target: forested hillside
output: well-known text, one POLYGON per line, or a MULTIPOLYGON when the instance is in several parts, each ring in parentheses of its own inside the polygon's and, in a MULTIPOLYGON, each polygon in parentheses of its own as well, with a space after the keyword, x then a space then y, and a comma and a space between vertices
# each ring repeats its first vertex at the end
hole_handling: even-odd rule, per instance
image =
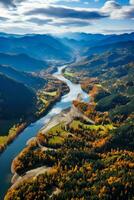
POLYGON ((17 81, 22 83, 27 86, 34 89, 38 89, 43 87, 47 82, 47 80, 39 77, 36 75, 32 75, 34 74, 24 72, 17 70, 16 69, 9 66, 1 65, 0 66, 0 73, 2 73, 7 76, 17 81))
POLYGON ((32 110, 31 108, 33 107, 36 101, 36 97, 34 93, 32 91, 22 84, 17 82, 12 79, 11 79, 4 75, 0 74, 0 86, 1 84, 0 91, 0 100, 1 98, 0 105, 0 110, 1 108, 0 117, 2 119, 10 119, 11 117, 22 116, 28 114, 28 112, 30 116, 30 110, 32 110))
POLYGON ((0 89, 0 127, 1 131, 0 136, 0 152, 29 124, 34 121, 38 119, 45 114, 47 110, 51 107, 53 103, 59 99, 62 94, 66 93, 68 89, 64 83, 59 81, 58 81, 49 74, 55 70, 54 66, 55 66, 57 62, 61 61, 67 62, 73 59, 71 53, 71 49, 66 45, 59 39, 55 37, 48 35, 38 35, 34 34, 28 35, 17 35, 1 33, 0 36, 0 89), (50 62, 53 62, 53 66, 51 66, 50 62))
MULTIPOLYGON (((0 52, 3 53, 21 54, 24 56, 23 54, 27 54, 29 56, 39 60, 48 61, 67 61, 71 59, 72 58, 71 49, 63 43, 62 42, 62 41, 52 36, 48 35, 40 35, 33 34, 29 35, 24 35, 16 37, 17 36, 11 35, 1 36, 0 39, 0 52)), ((24 59, 23 62, 26 62, 24 59)), ((34 62, 33 65, 35 65, 34 62)))
POLYGON ((7 141, 12 141, 14 135, 15 138, 16 131, 17 132, 21 130, 21 129, 25 127, 24 123, 26 119, 30 118, 36 111, 36 107, 37 97, 33 90, 29 88, 23 84, 1 73, 0 74, 0 132, 1 130, 0 137, 0 150, 3 150, 5 146, 7 141), (10 135, 9 139, 8 135, 10 135))
POLYGON ((102 50, 102 45, 95 47, 96 52, 89 49, 85 53, 84 57, 77 62, 69 65, 62 71, 65 77, 76 83, 80 83, 83 90, 89 94, 90 98, 90 102, 84 102, 80 99, 73 101, 73 105, 81 113, 95 123, 89 123, 83 117, 75 118, 68 124, 61 122, 45 133, 42 129, 33 140, 29 141, 28 146, 17 156, 12 165, 13 171, 22 178, 15 180, 16 176, 12 179, 14 184, 8 191, 5 200, 30 199, 69 199, 86 199, 97 200, 102 199, 107 200, 111 199, 118 200, 132 200, 134 196, 134 179, 134 125, 134 70, 133 41, 126 41, 126 36, 121 36, 125 41, 118 42, 116 36, 113 44, 106 44, 102 50))
POLYGON ((0 64, 9 66, 13 67, 18 70, 23 71, 30 72, 34 72, 42 70, 47 68, 48 66, 48 64, 46 62, 39 60, 36 59, 31 57, 26 54, 11 53, 11 52, 9 53, 0 53, 0 64))

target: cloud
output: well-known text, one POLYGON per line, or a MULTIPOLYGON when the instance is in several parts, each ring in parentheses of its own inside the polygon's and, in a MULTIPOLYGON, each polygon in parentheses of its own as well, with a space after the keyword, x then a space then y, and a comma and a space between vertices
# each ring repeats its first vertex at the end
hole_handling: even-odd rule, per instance
MULTIPOLYGON (((0 3, 4 5, 6 7, 18 7, 16 6, 20 4, 18 3, 25 2, 29 2, 34 3, 35 2, 41 4, 45 4, 43 5, 47 4, 46 5, 54 4, 58 3, 56 4, 63 2, 69 2, 70 4, 70 0, 49 0, 45 1, 45 0, 44 1, 40 0, 0 0, 0 3)), ((80 2, 80 0, 71 0, 71 2, 80 2)))
POLYGON ((29 19, 26 21, 31 22, 38 25, 43 25, 48 24, 54 20, 50 19, 46 19, 34 18, 34 17, 29 19))
POLYGON ((111 34, 114 33, 122 34, 123 33, 130 33, 134 32, 134 29, 103 29, 103 32, 111 34))
POLYGON ((121 9, 121 5, 114 0, 110 0, 106 2, 102 8, 102 11, 108 13, 118 9, 121 9))
POLYGON ((12 0, 0 0, 0 3, 4 5, 6 7, 11 7, 9 6, 15 7, 14 1, 12 0))
POLYGON ((131 0, 129 5, 125 5, 123 6, 118 3, 114 0, 108 0, 101 9, 101 11, 110 15, 110 18, 115 19, 134 19, 134 0, 131 0))
POLYGON ((79 20, 66 20, 68 21, 56 22, 52 23, 53 26, 57 26, 70 27, 83 27, 91 25, 92 24, 87 21, 79 20))
POLYGON ((133 7, 129 6, 123 6, 122 8, 115 11, 115 9, 111 14, 111 18, 114 19, 134 19, 134 5, 133 7))
POLYGON ((118 0, 106 0, 103 6, 98 8, 102 0, 92 0, 94 3, 94 8, 90 8, 90 4, 91 0, 0 0, 0 11, 1 15, 0 22, 0 31, 8 31, 10 30, 16 32, 17 30, 20 32, 29 32, 27 31, 34 32, 51 32, 55 31, 59 32, 63 32, 69 29, 72 31, 83 31, 87 32, 92 31, 90 32, 96 31, 94 32, 102 31, 103 26, 108 25, 109 29, 118 29, 124 28, 128 29, 132 27, 134 20, 134 0, 127 0, 130 2, 124 5, 118 3, 118 0), (100 2, 99 4, 96 2, 100 2))
POLYGON ((82 27, 91 25, 92 24, 88 21, 84 20, 85 21, 81 20, 76 20, 72 19, 68 20, 57 21, 59 20, 49 19, 50 18, 45 19, 33 17, 27 20, 27 22, 29 22, 39 25, 46 25, 55 26, 60 27, 58 26, 69 27, 67 26, 72 27, 80 27, 78 26, 82 27))
POLYGON ((130 0, 130 4, 134 5, 134 0, 130 0))
POLYGON ((8 18, 4 17, 0 17, 0 21, 5 21, 10 20, 8 18))
POLYGON ((72 8, 60 7, 48 6, 50 7, 43 8, 39 8, 31 10, 25 13, 27 15, 43 15, 51 17, 62 18, 68 18, 81 19, 85 20, 89 19, 91 20, 95 19, 99 19, 107 17, 107 15, 98 11, 79 10, 73 9, 72 8))

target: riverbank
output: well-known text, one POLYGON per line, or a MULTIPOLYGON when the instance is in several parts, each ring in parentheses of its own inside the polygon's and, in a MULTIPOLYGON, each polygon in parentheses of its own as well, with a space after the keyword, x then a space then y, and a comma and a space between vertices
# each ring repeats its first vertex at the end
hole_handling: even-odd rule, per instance
MULTIPOLYGON (((20 195, 16 193, 22 193, 23 190, 25 195, 25 189, 23 186, 23 184, 27 185, 27 188, 30 188, 31 193, 34 197, 34 188, 32 191, 32 183, 36 183, 37 187, 37 191, 41 191, 42 184, 49 185, 49 189, 54 184, 60 191, 57 195, 64 194, 64 188, 68 189, 67 196, 71 190, 67 187, 66 181, 71 184, 69 177, 74 180, 74 176, 72 175, 79 173, 84 175, 80 178, 86 177, 86 183, 89 177, 85 175, 85 170, 87 174, 90 169, 90 174, 93 179, 94 177, 94 169, 98 168, 100 170, 99 166, 99 162, 103 162, 103 157, 96 153, 96 147, 97 151, 103 143, 98 144, 97 142, 103 139, 105 140, 109 138, 108 132, 114 128, 106 124, 103 125, 99 124, 97 126, 93 123, 87 124, 90 120, 77 109, 73 106, 71 110, 67 112, 63 112, 58 115, 59 119, 56 120, 58 122, 53 124, 55 118, 51 119, 50 124, 48 122, 48 129, 46 125, 46 127, 42 128, 40 132, 33 141, 29 141, 28 146, 24 148, 22 152, 16 157, 12 166, 12 172, 16 172, 15 173, 12 180, 12 185, 7 194, 5 199, 15 194, 19 196, 20 195), (77 120, 74 118, 79 118, 84 119, 82 120, 77 120), (90 162, 90 158, 92 160, 92 164, 87 164, 90 162), (97 133, 98 131, 103 132, 105 133, 97 133), (66 124, 68 126, 65 128, 66 124), (36 181, 39 183, 37 185, 36 181), (43 149, 44 146, 45 152, 43 149), (96 161, 97 165, 95 166, 96 161), (83 120, 86 122, 82 122, 83 120), (51 180, 49 184, 49 180, 51 180), (30 178, 32 181, 31 183, 30 178)), ((43 191, 43 197, 45 192, 49 197, 54 193, 48 192, 47 187, 43 191)), ((84 106, 84 102, 78 101, 80 106, 82 102, 84 106)), ((71 186, 75 187, 75 184, 71 186)), ((35 196, 39 194, 36 193, 35 196)), ((77 177, 76 182, 77 184, 77 177)))
POLYGON ((54 197, 54 199, 71 199, 75 197, 79 199, 85 197, 85 199, 91 198, 94 199, 110 198, 117 197, 117 193, 122 199, 122 194, 124 194, 126 199, 131 199, 133 195, 133 184, 134 154, 131 148, 132 136, 132 128, 134 128, 131 124, 126 126, 124 124, 120 124, 121 128, 114 126, 114 122, 110 120, 108 111, 103 112, 97 111, 96 107, 98 102, 97 98, 99 97, 103 98, 102 94, 106 94, 107 90, 104 89, 96 80, 92 80, 92 84, 89 88, 89 79, 83 86, 87 92, 90 87, 92 88, 89 93, 91 102, 89 103, 78 100, 73 101, 73 105, 77 108, 75 112, 73 108, 73 114, 68 112, 68 114, 63 112, 57 116, 57 119, 53 117, 46 127, 42 128, 34 140, 29 141, 28 146, 24 148, 14 161, 12 170, 21 176, 19 177, 15 175, 13 179, 14 183, 8 191, 5 197, 6 200, 10 197, 20 197, 22 194, 25 199, 29 197, 26 191, 30 191, 31 199, 41 199, 45 197, 47 199, 53 195, 53 186, 57 187, 59 192, 54 197), (95 123, 88 124, 90 117, 95 123), (129 143, 126 143, 126 134, 128 134, 128 138, 129 143), (39 174, 35 173, 39 170, 39 174), (87 192, 92 190, 92 193, 87 192))
MULTIPOLYGON (((56 93, 55 91, 55 95, 51 96, 51 92, 46 92, 46 96, 50 96, 48 101, 44 100, 46 99, 41 99, 42 103, 42 104, 44 108, 43 109, 41 105, 41 111, 38 111, 38 113, 33 113, 33 115, 29 117, 28 118, 23 120, 17 124, 14 124, 10 130, 9 128, 9 133, 7 137, 6 135, 3 141, 1 145, 0 143, 0 154, 2 154, 7 147, 14 141, 16 137, 20 134, 29 126, 33 123, 40 119, 48 113, 52 108, 55 103, 61 100, 61 97, 69 92, 69 89, 65 83, 61 82, 61 84, 59 83, 55 83, 56 85, 59 84, 59 88, 58 86, 56 93)), ((37 110, 40 110, 40 103, 38 103, 37 108, 37 110)), ((41 90, 41 95, 45 93, 43 92, 46 90, 41 90)), ((54 87, 55 89, 55 86, 54 87)))
MULTIPOLYGON (((91 124, 91 125, 95 124, 93 120, 91 120, 85 115, 76 107, 72 104, 71 108, 68 108, 64 110, 57 115, 52 117, 49 121, 39 132, 36 137, 32 138, 31 138, 28 140, 26 145, 27 145, 20 154, 15 157, 12 163, 11 167, 11 171, 13 175, 12 180, 12 184, 11 189, 15 188, 16 187, 28 178, 29 178, 29 174, 31 174, 31 178, 35 178, 39 175, 33 172, 36 172, 36 166, 38 170, 38 168, 42 168, 43 162, 42 164, 37 162, 34 166, 29 166, 29 168, 24 167, 24 169, 21 169, 18 164, 19 164, 19 159, 23 160, 24 157, 27 157, 33 148, 39 152, 39 150, 41 154, 48 151, 55 152, 56 152, 56 150, 61 144, 64 140, 61 136, 61 141, 59 141, 59 144, 51 145, 47 143, 45 143, 45 139, 42 140, 42 136, 45 137, 50 135, 49 131, 53 129, 58 133, 60 129, 56 131, 55 127, 59 126, 59 124, 62 124, 62 126, 61 126, 64 131, 65 136, 63 138, 65 137, 66 138, 69 136, 74 137, 74 134, 70 133, 66 133, 68 132, 67 130, 70 124, 72 124, 75 119, 80 118, 78 119, 83 119, 87 124, 91 124)), ((50 163, 46 166, 45 167, 47 172, 47 169, 52 169, 51 164, 51 160, 50 163)), ((79 93, 76 100, 77 101, 78 100, 79 102, 79 93)), ((43 171, 40 171, 40 174, 43 174, 43 171)), ((33 156, 32 155, 34 161, 34 154, 33 156)))
POLYGON ((6 137, 8 137, 6 142, 5 143, 0 145, 0 154, 3 153, 3 152, 8 146, 9 145, 14 141, 16 137, 24 131, 27 127, 41 118, 49 112, 49 111, 56 102, 60 100, 61 96, 59 97, 55 100, 49 104, 45 111, 42 113, 37 117, 34 116, 29 119, 25 122, 24 122, 21 124, 17 125, 17 127, 14 127, 14 131, 13 134, 10 134, 6 137))
MULTIPOLYGON (((90 93, 86 91, 90 97, 90 104, 89 102, 85 102, 79 99, 79 93, 77 99, 73 101, 73 103, 71 107, 71 109, 68 109, 64 110, 57 115, 52 117, 48 123, 40 130, 37 136, 31 139, 27 142, 27 145, 20 154, 15 157, 13 161, 11 166, 11 170, 14 175, 12 180, 17 180, 15 177, 21 176, 31 170, 36 167, 38 167, 42 164, 39 161, 35 164, 30 164, 27 169, 27 167, 22 165, 26 162, 25 161, 25 157, 27 157, 27 154, 30 155, 32 150, 33 149, 37 150, 40 155, 41 153, 45 151, 43 149, 51 151, 57 151, 55 150, 61 147, 61 146, 68 137, 75 137, 75 135, 70 132, 71 129, 69 128, 71 124, 74 124, 75 119, 81 119, 81 121, 75 122, 78 125, 74 125, 74 128, 81 126, 81 124, 84 124, 84 126, 90 127, 92 131, 96 131, 100 129, 101 131, 101 129, 107 132, 113 129, 115 129, 109 120, 109 119, 106 113, 103 113, 103 119, 101 114, 95 111, 95 104, 94 99, 99 90, 93 88, 97 87, 94 82, 92 90, 91 89, 90 93), (19 159, 23 164, 20 166, 24 166, 21 168, 19 165, 19 159), (99 123, 96 121, 99 120, 99 123), (60 135, 61 130, 62 134, 60 135), (93 113, 94 111, 94 115, 93 117, 93 113), (102 125, 104 122, 104 126, 102 125), (52 142, 48 142, 52 140, 52 142), (84 109, 86 108, 87 110, 84 109)), ((34 153, 31 158, 34 160, 34 153)), ((30 160, 27 162, 31 162, 30 160)), ((16 185, 15 181, 14 181, 15 185, 16 185)), ((50 167, 49 164, 48 167, 50 167)), ((21 180, 21 178, 18 179, 21 180)), ((20 183, 19 181, 18 184, 20 183)))
MULTIPOLYGON (((84 99, 84 101, 89 101, 89 97, 87 93, 84 92, 79 84, 74 84, 70 81, 64 77, 63 77, 61 73, 62 69, 66 67, 67 66, 59 66, 57 72, 53 74, 54 78, 58 79, 66 84, 70 90, 69 89, 69 93, 65 94, 66 95, 61 96, 61 100, 56 102, 52 107, 48 113, 42 118, 26 128, 27 129, 24 129, 23 133, 18 136, 14 141, 14 142, 10 144, 6 150, 1 154, 0 158, 1 168, 0 173, 2 188, 0 188, 0 198, 3 199, 5 194, 7 191, 7 190, 11 185, 11 180, 12 176, 11 171, 11 164, 13 159, 25 148, 27 141, 31 138, 36 136, 37 134, 45 124, 47 124, 50 119, 54 116, 58 114, 63 110, 68 108, 72 105, 72 101, 76 99, 79 93, 80 94, 81 93, 84 99)), ((56 88, 59 88, 57 85, 56 88)))

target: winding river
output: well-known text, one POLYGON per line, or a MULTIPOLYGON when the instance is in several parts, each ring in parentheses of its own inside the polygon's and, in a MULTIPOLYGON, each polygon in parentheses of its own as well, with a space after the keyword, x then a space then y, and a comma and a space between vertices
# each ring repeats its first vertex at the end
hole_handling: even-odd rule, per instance
POLYGON ((58 71, 52 75, 59 79, 65 82, 69 86, 70 90, 70 92, 62 97, 60 101, 56 103, 53 107, 48 113, 47 115, 46 115, 42 118, 29 126, 15 139, 13 143, 10 144, 0 157, 0 200, 2 200, 4 196, 4 195, 10 186, 11 178, 12 177, 11 170, 11 165, 12 161, 19 153, 25 146, 27 141, 28 140, 36 135, 39 130, 55 115, 60 113, 63 110, 70 107, 72 102, 72 100, 76 99, 78 94, 81 93, 85 101, 88 101, 89 99, 88 95, 82 90, 80 85, 79 84, 75 84, 70 81, 64 77, 62 75, 62 69, 63 69, 67 66, 66 65, 58 67, 58 71))

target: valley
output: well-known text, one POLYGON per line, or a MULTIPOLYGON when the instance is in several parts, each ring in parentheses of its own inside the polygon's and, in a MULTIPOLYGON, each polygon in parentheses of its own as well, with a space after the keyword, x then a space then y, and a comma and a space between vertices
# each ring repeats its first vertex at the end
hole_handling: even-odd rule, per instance
MULTIPOLYGON (((28 92, 30 98, 23 99, 24 108, 16 104, 21 102, 16 99, 11 99, 13 102, 16 100, 15 107, 7 108, 14 110, 17 106, 22 108, 19 113, 15 112, 16 116, 9 115, 11 117, 26 120, 30 120, 27 127, 5 150, 0 157, 1 168, 0 173, 2 188, 0 188, 1 196, 4 200, 43 199, 87 199, 96 200, 103 199, 107 200, 110 199, 129 200, 133 199, 134 175, 134 155, 133 151, 134 143, 134 108, 133 104, 134 100, 134 59, 133 54, 134 34, 112 35, 87 34, 77 33, 60 39, 56 38, 58 46, 60 41, 65 48, 64 56, 58 55, 58 59, 53 62, 54 57, 50 55, 51 60, 44 60, 47 64, 44 70, 21 71, 16 65, 15 69, 9 62, 10 67, 4 67, 5 63, 1 63, 0 70, 2 78, 6 81, 6 85, 10 80, 10 87, 17 82, 18 91, 25 90, 21 94, 28 92), (28 99, 30 103, 32 98, 32 103, 27 107, 28 99), (7 73, 5 77, 4 73, 7 73)), ((33 41, 35 37, 42 41, 43 36, 28 36, 28 40, 33 41)), ((1 103, 0 108, 3 108, 3 112, 2 120, 8 114, 1 103)), ((36 55, 36 59, 41 59, 44 54, 36 55)), ((33 56, 35 52, 30 52, 30 48, 27 56, 33 56)), ((2 98, 12 96, 4 92, 2 98)), ((14 38, 9 38, 11 44, 14 38)), ((19 42, 21 47, 22 37, 19 42)), ((15 132, 15 127, 10 130, 15 132)), ((25 42, 26 37, 22 38, 25 42)), ((10 49, 14 52, 16 49, 10 49)), ((5 88, 6 92, 10 91, 5 88)), ((11 87, 10 92, 13 92, 11 87)), ((20 50, 21 54, 23 49, 20 50)))
POLYGON ((56 70, 56 64, 59 62, 67 62, 66 59, 72 59, 71 56, 67 55, 67 50, 70 49, 59 40, 51 36, 47 35, 41 36, 42 35, 25 36, 21 36, 16 38, 14 35, 10 36, 6 35, 0 37, 1 44, 0 49, 0 82, 1 86, 4 85, 4 87, 0 87, 0 112, 1 110, 0 119, 0 126, 1 130, 0 139, 0 153, 29 125, 46 114, 51 107, 60 99, 62 95, 67 93, 69 90, 68 86, 63 82, 57 79, 52 76, 52 72, 56 70), (48 51, 49 56, 50 60, 47 60, 47 57, 44 61, 42 56, 47 54, 42 51, 48 51), (50 40, 55 46, 57 54, 54 56, 55 49, 50 44, 50 40), (36 54, 38 48, 41 48, 40 55, 36 54), (59 49, 64 48, 62 56, 59 49), (51 58, 50 54, 54 55, 51 58), (53 67, 51 64, 52 61, 53 67))
POLYGON ((6 87, 1 94, 2 101, 5 103, 1 104, 1 109, 2 115, 0 116, 2 120, 0 120, 0 126, 2 127, 1 131, 0 142, 0 151, 2 152, 18 135, 19 134, 29 125, 40 118, 47 113, 54 104, 60 99, 62 95, 67 93, 69 92, 69 88, 68 87, 65 83, 54 78, 50 75, 47 75, 47 78, 44 79, 36 77, 29 75, 26 76, 26 81, 23 82, 27 84, 27 77, 32 87, 36 84, 36 92, 32 89, 28 88, 22 84, 16 82, 11 79, 7 79, 6 77, 1 76, 0 79, 2 83, 6 85, 6 87), (6 102, 6 96, 9 96, 11 97, 6 102), (7 85, 7 80, 10 80, 9 85, 7 85), (4 78, 5 78, 6 82, 5 83, 3 82, 4 78), (30 82, 30 77, 32 78, 32 82, 30 82), (38 81, 41 86, 39 85, 38 87, 38 81), (12 83, 14 83, 13 87, 12 83), (15 89, 15 85, 16 83, 16 87, 15 89), (18 86, 20 85, 21 87, 18 86), (4 94, 6 95, 5 97, 4 94), (21 108, 22 110, 19 109, 21 108))
MULTIPOLYGON (((6 188, 10 186, 10 182, 7 177, 11 177, 11 165, 12 161, 17 154, 25 147, 26 143, 28 140, 29 139, 36 135, 39 130, 54 116, 62 111, 63 109, 68 108, 71 106, 72 100, 76 99, 78 94, 81 93, 83 94, 85 100, 88 100, 88 95, 84 92, 81 89, 80 85, 77 85, 72 83, 68 80, 64 78, 61 74, 62 69, 66 67, 64 66, 58 68, 58 72, 54 73, 54 77, 58 78, 61 81, 66 82, 66 85, 67 83, 69 89, 70 89, 68 94, 65 93, 63 97, 61 97, 61 100, 54 105, 46 115, 46 116, 42 118, 38 121, 34 123, 23 131, 15 140, 3 153, 0 157, 0 162, 3 163, 3 170, 1 167, 0 175, 3 183, 3 187, 1 191, 2 197, 4 193, 2 193, 8 189, 6 188), (75 87, 75 91, 74 89, 75 87)), ((64 91, 63 89, 62 92, 64 91)))

